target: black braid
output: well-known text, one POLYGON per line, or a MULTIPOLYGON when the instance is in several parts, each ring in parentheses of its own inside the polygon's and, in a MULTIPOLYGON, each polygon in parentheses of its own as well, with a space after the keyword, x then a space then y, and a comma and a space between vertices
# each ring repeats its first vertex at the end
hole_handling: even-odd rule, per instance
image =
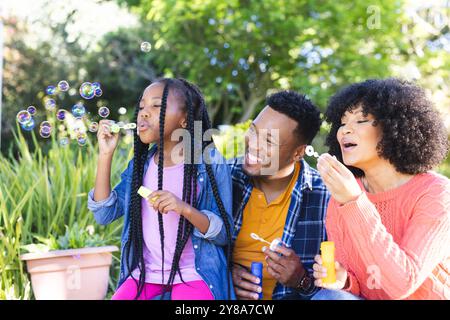
MULTIPOLYGON (((194 85, 183 79, 160 79, 155 82, 165 83, 160 113, 160 139, 158 147, 159 152, 158 175, 158 191, 163 189, 164 143, 164 135, 165 113, 167 106, 167 99, 169 92, 169 86, 179 90, 184 94, 186 104, 188 128, 191 139, 191 145, 190 162, 185 161, 183 179, 183 201, 197 208, 197 166, 195 162, 195 148, 194 123, 197 119, 203 122, 203 133, 211 127, 204 100, 200 90, 194 85)), ((136 264, 141 272, 139 279, 139 289, 136 299, 141 293, 145 283, 145 265, 143 257, 143 243, 142 226, 141 205, 140 198, 136 196, 138 188, 142 185, 144 163, 147 155, 143 150, 148 150, 148 145, 144 145, 135 133, 135 164, 133 172, 133 183, 130 210, 131 214, 130 231, 130 240, 126 244, 126 249, 129 257, 131 244, 137 252, 138 263, 133 256, 129 270, 133 270, 136 264)), ((179 264, 183 250, 194 228, 192 224, 183 217, 180 217, 177 233, 176 246, 168 281, 163 288, 162 299, 166 291, 171 291, 175 276, 178 272, 183 282, 179 264)), ((230 222, 219 193, 217 183, 211 165, 206 163, 207 173, 218 208, 226 229, 227 237, 227 270, 228 298, 230 298, 231 250, 231 231, 230 222)), ((158 216, 163 266, 162 275, 164 284, 164 232, 162 214, 158 211, 158 216)), ((208 144, 207 142, 196 142, 201 144, 202 153, 208 144)))
MULTIPOLYGON (((225 226, 226 231, 227 235, 227 245, 226 249, 227 255, 227 287, 228 299, 230 299, 231 286, 230 285, 231 277, 230 279, 231 271, 231 241, 232 237, 231 232, 231 226, 229 218, 224 206, 218 190, 217 182, 213 173, 212 168, 210 164, 206 164, 206 168, 213 192, 214 197, 218 206, 221 217, 225 226)), ((180 79, 189 90, 198 98, 200 107, 198 111, 202 121, 203 133, 207 130, 211 128, 211 123, 207 112, 206 105, 200 90, 198 87, 183 79, 180 79)), ((205 141, 202 144, 202 153, 209 143, 205 141)))
MULTIPOLYGON (((185 151, 184 179, 183 184, 184 185, 183 192, 183 200, 192 206, 196 205, 192 202, 192 184, 196 182, 196 178, 192 176, 194 164, 193 157, 193 142, 194 138, 193 134, 194 126, 194 121, 192 103, 190 97, 186 96, 187 116, 188 129, 191 134, 191 138, 190 142, 191 146, 190 159, 187 159, 186 150, 185 151)), ((170 289, 173 283, 176 273, 178 273, 182 282, 184 283, 179 266, 179 261, 192 229, 192 224, 183 217, 180 217, 180 220, 178 228, 176 245, 172 265, 171 271, 167 285, 170 289)))
MULTIPOLYGON (((163 177, 164 155, 164 134, 165 120, 165 116, 167 105, 167 97, 168 99, 170 81, 168 80, 165 85, 162 96, 162 101, 160 110, 159 125, 159 132, 160 136, 158 148, 159 152, 158 171, 158 190, 163 190, 163 177)), ((158 211, 158 219, 159 225, 160 239, 162 258, 162 271, 161 269, 162 277, 162 281, 164 284, 164 264, 165 260, 164 239, 164 229, 162 213, 158 211)), ((165 291, 164 287, 161 299, 163 296, 165 291)))
MULTIPOLYGON (((145 264, 142 247, 144 242, 143 237, 141 207, 141 200, 137 192, 142 183, 144 172, 144 166, 148 150, 148 144, 142 143, 137 134, 137 131, 134 131, 134 161, 130 202, 130 227, 129 236, 125 246, 125 256, 127 259, 127 263, 128 269, 132 278, 136 283, 138 289, 135 299, 138 299, 142 292, 145 284, 145 264), (136 267, 139 269, 140 273, 139 279, 137 281, 131 273, 136 267), (132 246, 134 250, 134 255, 131 257, 131 250, 132 246)), ((139 108, 136 108, 135 117, 134 116, 136 124, 139 108)))

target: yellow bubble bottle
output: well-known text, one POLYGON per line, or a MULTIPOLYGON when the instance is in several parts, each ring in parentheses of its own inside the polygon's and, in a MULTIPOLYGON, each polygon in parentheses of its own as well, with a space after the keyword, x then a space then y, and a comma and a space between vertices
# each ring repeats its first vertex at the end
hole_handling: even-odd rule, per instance
POLYGON ((323 266, 327 269, 327 275, 326 277, 322 279, 322 282, 326 284, 332 284, 336 282, 335 265, 335 247, 334 242, 330 241, 325 241, 321 243, 321 252, 322 262, 323 266))

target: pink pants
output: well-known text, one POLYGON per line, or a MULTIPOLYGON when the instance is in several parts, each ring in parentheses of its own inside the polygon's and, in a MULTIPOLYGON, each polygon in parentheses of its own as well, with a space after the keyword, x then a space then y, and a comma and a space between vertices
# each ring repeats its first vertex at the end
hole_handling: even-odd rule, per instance
MULTIPOLYGON (((214 300, 214 297, 205 282, 201 280, 172 285, 171 300, 214 300)), ((133 279, 127 279, 117 290, 111 300, 134 300, 137 293, 137 285, 133 279)), ((162 294, 162 285, 149 283, 145 283, 144 288, 141 294, 138 298, 138 300, 150 300, 155 297, 162 294)))

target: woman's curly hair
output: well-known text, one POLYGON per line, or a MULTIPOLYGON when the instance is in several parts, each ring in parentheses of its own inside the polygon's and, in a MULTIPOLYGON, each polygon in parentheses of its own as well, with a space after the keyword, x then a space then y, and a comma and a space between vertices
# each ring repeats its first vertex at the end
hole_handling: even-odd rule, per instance
MULTIPOLYGON (((448 134, 439 113, 433 107, 433 103, 427 98, 423 89, 411 82, 394 78, 387 79, 372 79, 350 85, 337 93, 330 99, 325 116, 327 122, 331 124, 331 129, 326 139, 326 144, 329 148, 330 154, 334 155, 342 162, 342 156, 340 146, 337 139, 337 132, 341 123, 341 119, 346 111, 351 111, 361 106, 364 114, 371 114, 375 117, 374 125, 381 125, 382 138, 377 146, 378 155, 387 160, 395 167, 398 172, 412 175, 422 173, 432 169, 444 160, 449 148, 448 134)), ((364 176, 364 172, 356 167, 347 167, 358 177, 364 176)))

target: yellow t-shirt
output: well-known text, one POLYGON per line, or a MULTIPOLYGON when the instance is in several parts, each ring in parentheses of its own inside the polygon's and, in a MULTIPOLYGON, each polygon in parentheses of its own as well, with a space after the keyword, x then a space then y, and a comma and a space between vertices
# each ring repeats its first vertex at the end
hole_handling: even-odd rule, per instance
POLYGON ((269 204, 267 204, 264 193, 260 190, 254 187, 247 204, 244 208, 242 226, 236 240, 233 252, 233 260, 234 262, 250 268, 252 262, 263 262, 263 300, 272 300, 272 293, 276 284, 276 280, 267 272, 267 264, 264 258, 265 256, 261 248, 269 245, 251 238, 250 234, 255 233, 269 242, 273 241, 276 238, 282 238, 283 232, 290 203, 292 191, 299 175, 300 169, 300 163, 296 163, 293 177, 284 192, 269 204))

